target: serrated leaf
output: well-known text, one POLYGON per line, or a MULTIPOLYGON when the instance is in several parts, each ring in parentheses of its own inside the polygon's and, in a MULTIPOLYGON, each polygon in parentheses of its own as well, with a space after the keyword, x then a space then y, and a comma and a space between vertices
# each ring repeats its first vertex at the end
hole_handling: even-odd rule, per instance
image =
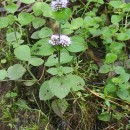
POLYGON ((122 73, 119 77, 119 79, 123 82, 128 82, 128 81, 130 78, 130 74, 126 73, 122 73))
POLYGON ((16 47, 14 51, 15 56, 19 59, 24 61, 28 61, 29 60, 31 56, 30 51, 30 49, 28 45, 21 45, 17 47, 16 47))
POLYGON ((125 71, 124 67, 120 66, 115 66, 115 68, 114 69, 117 74, 124 74, 125 72, 125 71))
POLYGON ((20 0, 21 2, 27 4, 31 4, 35 2, 35 0, 20 0))
POLYGON ((112 15, 111 20, 111 21, 113 24, 118 23, 122 20, 123 16, 121 15, 112 15))
POLYGON ((6 33, 6 40, 9 42, 13 42, 20 38, 21 36, 22 35, 18 32, 12 32, 10 33, 6 33), (17 39, 16 40, 16 38, 17 38, 17 39))
POLYGON ((57 99, 59 100, 54 100, 52 103, 52 108, 54 112, 55 112, 57 116, 62 117, 63 117, 63 115, 66 110, 68 106, 68 104, 66 100, 64 99, 57 99))
POLYGON ((39 92, 40 101, 41 100, 47 100, 51 99, 54 95, 50 90, 49 85, 49 81, 45 81, 41 86, 39 92))
POLYGON ((69 8, 65 8, 65 9, 58 11, 54 11, 53 14, 54 18, 62 24, 63 24, 70 18, 71 14, 71 10, 69 8))
POLYGON ((84 88, 83 88, 85 84, 84 80, 79 76, 75 75, 68 75, 67 77, 70 81, 72 91, 84 90, 84 88))
POLYGON ((18 21, 23 27, 23 25, 27 25, 31 23, 33 21, 34 17, 34 16, 29 13, 25 12, 21 12, 18 16, 18 21))
POLYGON ((106 55, 105 62, 109 64, 112 63, 117 60, 117 55, 113 53, 107 53, 106 55))
POLYGON ((31 35, 32 40, 33 39, 39 39, 39 31, 37 31, 35 32, 31 35))
POLYGON ((33 6, 32 8, 35 16, 38 16, 42 14, 42 12, 43 2, 36 2, 33 6))
POLYGON ((67 96, 70 91, 71 86, 69 81, 68 78, 64 77, 54 77, 50 79, 49 84, 49 88, 52 93, 57 97, 61 99, 62 99, 67 96))
POLYGON ((109 45, 110 50, 116 54, 120 54, 121 52, 121 51, 125 45, 125 44, 117 42, 112 42, 110 46, 109 45))
POLYGON ((0 29, 3 28, 7 27, 9 25, 8 18, 9 17, 0 17, 0 29))
POLYGON ((39 38, 43 38, 50 37, 53 33, 51 29, 46 27, 42 28, 39 32, 39 35, 38 33, 39 38))
POLYGON ((43 64, 44 60, 40 59, 42 58, 37 58, 33 57, 29 59, 29 64, 33 65, 34 66, 39 66, 43 64))
POLYGON ((16 16, 15 16, 12 14, 11 14, 7 16, 9 25, 12 25, 15 21, 17 19, 16 16))
POLYGON ((25 72, 26 70, 23 66, 19 64, 15 64, 15 65, 9 67, 7 71, 8 75, 8 76, 11 80, 15 80, 21 78, 25 72))
POLYGON ((120 8, 122 4, 122 2, 120 1, 115 0, 111 0, 109 3, 112 7, 116 8, 120 8))
POLYGON ((37 17, 35 18, 34 19, 32 23, 34 28, 36 29, 44 25, 45 24, 45 20, 42 18, 37 17))
POLYGON ((29 80, 31 81, 25 81, 23 84, 26 86, 31 86, 35 84, 37 82, 33 80, 29 80))
MULTIPOLYGON (((71 56, 67 53, 66 52, 62 52, 60 56, 60 64, 64 64, 70 62, 72 60, 73 56, 71 56)), ((54 66, 58 64, 58 58, 55 54, 53 55, 52 55, 48 58, 46 63, 44 64, 47 66, 54 66)))
POLYGON ((15 13, 17 10, 18 9, 18 5, 13 3, 14 4, 12 4, 5 6, 5 8, 8 12, 13 13, 15 13))
POLYGON ((0 70, 0 80, 4 80, 7 76, 7 71, 5 70, 0 70))
POLYGON ((122 99, 124 100, 128 100, 126 99, 130 97, 129 91, 128 93, 128 90, 124 89, 123 89, 119 89, 117 92, 117 96, 122 99))
POLYGON ((74 30, 75 30, 83 26, 83 19, 79 17, 77 18, 72 20, 71 23, 71 29, 74 30))
POLYGON ((106 65, 102 65, 99 70, 99 73, 108 73, 109 72, 111 67, 110 66, 105 64, 106 65))
POLYGON ((52 53, 56 50, 55 49, 50 43, 49 45, 49 39, 43 39, 41 40, 40 40, 34 44, 34 45, 31 49, 32 56, 33 55, 46 56, 48 56, 52 54, 54 54, 52 53))
POLYGON ((105 93, 110 93, 116 91, 116 86, 114 84, 110 83, 108 83, 105 87, 104 89, 105 93))
POLYGON ((102 113, 98 116, 99 121, 100 120, 105 121, 110 121, 111 115, 109 113, 105 112, 104 112, 102 113))
POLYGON ((125 41, 130 39, 129 35, 126 33, 118 33, 117 36, 117 40, 121 41, 125 41))
POLYGON ((84 51, 88 48, 87 44, 82 37, 78 36, 74 36, 72 37, 71 38, 71 45, 68 47, 67 48, 68 51, 73 52, 79 52, 84 51))
POLYGON ((61 75, 73 72, 73 68, 69 67, 64 67, 60 66, 60 68, 53 68, 53 67, 47 70, 47 72, 53 75, 57 75, 61 76, 61 75))
POLYGON ((42 9, 41 7, 43 14, 43 16, 46 17, 52 17, 52 9, 50 5, 45 2, 42 3, 42 9))

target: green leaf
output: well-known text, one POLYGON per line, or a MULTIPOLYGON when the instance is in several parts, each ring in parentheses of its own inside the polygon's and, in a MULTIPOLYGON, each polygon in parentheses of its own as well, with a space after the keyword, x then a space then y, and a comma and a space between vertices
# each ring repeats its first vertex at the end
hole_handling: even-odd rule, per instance
POLYGON ((35 2, 35 0, 20 0, 21 2, 27 4, 31 4, 35 2))
POLYGON ((104 90, 106 93, 110 93, 116 91, 116 86, 114 85, 115 84, 109 83, 105 86, 104 90))
POLYGON ((7 76, 7 71, 5 70, 0 70, 0 80, 4 80, 7 76))
POLYGON ((71 45, 68 47, 67 48, 68 51, 73 52, 79 52, 84 51, 88 48, 87 44, 82 37, 78 36, 74 36, 72 37, 71 38, 71 45))
POLYGON ((23 27, 23 25, 27 25, 31 23, 33 21, 34 17, 34 16, 29 13, 25 12, 21 12, 18 16, 18 21, 23 27))
POLYGON ((121 41, 125 41, 130 39, 129 35, 126 33, 118 33, 117 36, 117 40, 121 41))
POLYGON ((121 79, 117 77, 113 77, 115 78, 111 78, 113 79, 111 80, 114 84, 118 85, 123 83, 121 79))
POLYGON ((61 99, 62 99, 67 96, 70 91, 71 85, 69 81, 71 81, 67 78, 65 77, 54 77, 50 79, 49 84, 50 91, 57 97, 61 99))
POLYGON ((49 37, 53 34, 52 30, 46 27, 42 28, 39 32, 38 36, 40 37, 38 38, 44 38, 49 37))
POLYGON ((107 53, 105 60, 105 62, 109 64, 112 63, 117 60, 117 55, 112 53, 107 53))
MULTIPOLYGON (((70 62, 72 60, 73 56, 71 56, 67 53, 66 52, 62 52, 60 56, 60 64, 64 64, 70 62)), ((55 54, 53 55, 52 55, 48 58, 46 63, 44 64, 47 66, 54 66, 58 64, 58 58, 55 54)))
POLYGON ((34 19, 32 23, 34 28, 36 29, 44 25, 45 24, 45 20, 42 18, 37 17, 35 18, 34 19))
POLYGON ((30 58, 29 63, 30 64, 34 66, 39 66, 43 64, 44 60, 43 60, 40 58, 30 58))
POLYGON ((20 99, 15 103, 20 109, 29 110, 30 110, 29 106, 28 106, 26 101, 24 100, 20 99))
POLYGON ((122 2, 117 0, 112 0, 108 3, 113 7, 116 8, 120 8, 122 4, 122 2))
POLYGON ((64 67, 60 66, 60 68, 51 68, 47 70, 47 72, 53 75, 57 75, 61 76, 61 75, 73 72, 73 68, 69 67, 64 67))
POLYGON ((42 8, 43 16, 46 17, 52 17, 52 10, 50 5, 45 2, 42 3, 42 8))
POLYGON ((35 32, 31 35, 32 40, 33 39, 39 39, 39 31, 37 31, 35 32))
POLYGON ((15 47, 14 53, 17 58, 24 61, 28 61, 29 60, 31 56, 30 51, 30 49, 28 45, 22 45, 18 46, 16 49, 15 47))
POLYGON ((53 54, 53 53, 55 50, 53 46, 49 43, 49 39, 44 39, 40 40, 34 44, 34 45, 31 49, 32 56, 33 55, 44 56, 48 56, 52 54, 53 54))
POLYGON ((21 35, 19 32, 13 32, 9 33, 6 33, 6 40, 9 42, 13 42, 17 40, 18 39, 20 39, 21 35), (17 39, 16 40, 16 38, 17 38, 17 39))
POLYGON ((11 14, 7 16, 9 25, 11 25, 16 21, 17 17, 12 14, 11 14))
POLYGON ((94 26, 95 24, 94 19, 90 16, 86 16, 84 19, 84 27, 88 28, 90 26, 94 26))
POLYGON ((48 66, 54 66, 58 64, 58 59, 56 55, 53 55, 49 56, 49 57, 46 62, 45 65, 48 66))
POLYGON ((110 46, 109 45, 110 50, 116 54, 120 54, 121 52, 121 51, 125 45, 123 43, 113 42, 112 42, 110 46))
POLYGON ((63 115, 66 110, 68 106, 68 104, 66 100, 64 99, 57 99, 59 100, 54 100, 52 103, 52 108, 54 112, 55 112, 57 116, 62 117, 63 117, 63 115))
POLYGON ((125 71, 124 67, 120 66, 115 66, 114 69, 117 74, 124 74, 125 72, 125 71))
POLYGON ((110 70, 111 66, 104 64, 106 65, 102 65, 99 70, 99 73, 108 73, 110 70))
POLYGON ((23 66, 19 64, 15 64, 15 65, 9 67, 7 71, 8 75, 8 76, 11 80, 15 80, 21 78, 25 72, 26 70, 23 66))
POLYGON ((116 113, 112 116, 116 119, 119 120, 121 120, 122 116, 123 117, 121 113, 116 113))
POLYGON ((73 72, 73 68, 71 67, 62 67, 63 73, 66 74, 73 72))
POLYGON ((3 28, 7 27, 9 24, 8 19, 9 21, 8 17, 0 17, 0 29, 3 28))
POLYGON ((119 77, 120 80, 121 78, 121 81, 125 82, 129 82, 128 81, 130 78, 130 74, 126 73, 122 73, 119 77))
POLYGON ((73 19, 71 22, 71 29, 74 30, 75 30, 83 26, 83 19, 79 17, 80 18, 73 19))
POLYGON ((22 83, 26 86, 31 86, 35 84, 37 82, 33 80, 28 80, 30 81, 26 81, 22 83))
POLYGON ((68 75, 67 77, 70 81, 72 91, 84 90, 83 86, 84 87, 85 86, 85 82, 84 81, 80 76, 74 75, 68 75))
POLYGON ((73 33, 73 30, 71 29, 62 29, 62 34, 68 35, 73 33))
POLYGON ((51 99, 54 95, 55 94, 52 94, 49 88, 49 81, 45 81, 41 86, 39 92, 40 101, 41 100, 47 100, 51 99))
POLYGON ((13 13, 15 13, 17 11, 18 7, 18 5, 13 3, 13 4, 5 6, 5 8, 8 12, 13 13))
POLYGON ((50 68, 46 71, 52 75, 58 75, 58 68, 52 68, 54 67, 50 68))
POLYGON ((53 14, 54 18, 62 24, 64 24, 66 21, 67 23, 67 21, 71 16, 71 10, 69 8, 65 8, 65 9, 58 11, 54 11, 53 14))
POLYGON ((35 16, 40 16, 42 13, 42 9, 43 5, 42 7, 43 3, 44 2, 36 2, 33 6, 32 8, 35 16))
POLYGON ((126 99, 130 97, 129 91, 128 93, 128 90, 124 89, 123 89, 119 89, 117 92, 117 96, 122 99, 124 100, 128 100, 126 99))
POLYGON ((111 117, 111 115, 109 113, 105 112, 102 113, 98 116, 99 120, 106 121, 110 121, 111 117))
POLYGON ((123 16, 121 15, 112 15, 111 20, 111 21, 113 24, 118 23, 122 20, 123 16))
POLYGON ((17 93, 15 92, 10 92, 6 93, 5 97, 8 98, 12 98, 17 97, 17 93))

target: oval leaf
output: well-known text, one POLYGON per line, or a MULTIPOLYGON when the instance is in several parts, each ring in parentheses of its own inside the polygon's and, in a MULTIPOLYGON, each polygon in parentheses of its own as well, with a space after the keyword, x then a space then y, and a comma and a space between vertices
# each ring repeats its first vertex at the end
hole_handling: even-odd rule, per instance
POLYGON ((43 60, 40 58, 30 58, 29 63, 30 64, 34 66, 39 66, 43 64, 44 60, 43 60))
POLYGON ((45 81, 40 88, 39 93, 40 100, 47 100, 51 99, 54 95, 54 93, 53 95, 49 88, 49 81, 45 81))
POLYGON ((30 53, 30 49, 28 45, 22 45, 18 46, 16 49, 15 47, 14 53, 17 58, 24 61, 28 61, 30 58, 31 54, 30 53))
POLYGON ((57 97, 61 99, 62 99, 67 96, 70 91, 71 85, 70 87, 70 83, 68 79, 69 78, 64 77, 60 78, 62 77, 54 77, 50 79, 49 84, 50 91, 57 97))
POLYGON ((8 76, 11 80, 15 80, 21 78, 25 72, 26 70, 23 66, 19 64, 15 64, 15 65, 9 67, 7 71, 8 75, 8 76))

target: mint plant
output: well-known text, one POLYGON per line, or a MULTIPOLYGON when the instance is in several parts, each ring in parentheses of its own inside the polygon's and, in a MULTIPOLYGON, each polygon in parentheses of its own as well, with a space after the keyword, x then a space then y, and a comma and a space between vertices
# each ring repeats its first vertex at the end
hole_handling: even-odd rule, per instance
MULTIPOLYGON (((52 1, 51 5, 52 9, 52 15, 58 23, 59 30, 56 35, 52 35, 48 43, 50 43, 54 49, 54 52, 57 52, 57 54, 54 54, 50 56, 47 60, 45 64, 47 66, 56 66, 52 68, 50 68, 46 71, 51 74, 53 76, 51 79, 44 82, 40 89, 39 96, 41 100, 48 100, 55 96, 61 99, 65 98, 69 93, 70 91, 74 91, 83 90, 83 88, 85 84, 84 80, 80 77, 73 74, 73 68, 68 66, 64 66, 68 63, 72 61, 73 57, 73 56, 70 55, 70 52, 75 52, 75 48, 71 47, 74 46, 75 46, 75 42, 72 41, 74 40, 70 38, 66 35, 62 35, 62 25, 63 27, 71 16, 71 10, 68 8, 67 7, 68 1, 56 0, 58 1, 52 1), (71 50, 68 49, 71 48, 71 50)), ((82 50, 81 50, 79 51, 84 51, 82 50)))
MULTIPOLYGON (((45 128, 41 129, 49 129, 47 125, 51 122, 59 130, 61 124, 66 124, 66 129, 77 129, 90 130, 95 128, 98 129, 129 129, 130 83, 130 63, 129 56, 130 48, 129 44, 130 36, 130 3, 123 0, 112 0, 108 1, 104 0, 78 0, 43 0, 6 0, 1 2, 2 10, 0 6, 0 30, 1 34, 0 39, 0 58, 0 87, 3 86, 1 91, 11 84, 14 88, 10 90, 5 97, 7 105, 1 101, 5 108, 5 113, 3 117, 10 117, 11 122, 10 126, 16 129, 16 126, 18 119, 12 123, 13 117, 10 113, 16 117, 15 113, 18 113, 17 106, 16 104, 24 98, 23 103, 20 104, 25 104, 24 101, 30 106, 22 111, 30 110, 33 111, 30 107, 36 108, 39 113, 38 120, 42 119, 45 128), (52 121, 56 119, 52 110, 54 111, 57 116, 57 123, 52 121), (100 126, 95 126, 99 123, 104 124, 100 126)), ((34 128, 39 129, 35 125, 34 123, 34 128)), ((20 127, 24 130, 24 125, 20 127)), ((26 128, 30 130, 30 126, 26 128)))

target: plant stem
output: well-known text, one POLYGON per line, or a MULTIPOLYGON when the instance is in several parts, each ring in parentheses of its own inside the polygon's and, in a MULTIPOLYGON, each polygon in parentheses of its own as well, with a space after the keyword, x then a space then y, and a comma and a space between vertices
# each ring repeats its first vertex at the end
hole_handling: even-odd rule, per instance
POLYGON ((34 81, 36 81, 39 86, 40 84, 36 78, 30 70, 28 65, 26 66, 27 70, 32 77, 34 81))
MULTIPOLYGON (((58 68, 60 68, 60 49, 59 47, 58 54, 58 68)), ((59 36, 59 40, 60 40, 61 30, 61 24, 59 22, 59 33, 58 31, 59 36)))
POLYGON ((60 68, 60 50, 58 50, 58 68, 60 68))

